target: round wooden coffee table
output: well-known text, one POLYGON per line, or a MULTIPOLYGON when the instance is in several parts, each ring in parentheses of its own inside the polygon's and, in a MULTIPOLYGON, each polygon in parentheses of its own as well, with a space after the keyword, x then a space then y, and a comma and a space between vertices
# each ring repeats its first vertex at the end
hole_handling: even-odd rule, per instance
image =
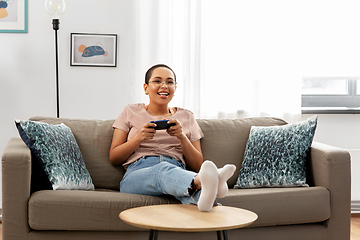
POLYGON ((196 205, 178 204, 170 204, 168 205, 156 205, 134 208, 123 211, 119 215, 120 219, 130 225, 146 229, 150 229, 150 239, 157 239, 158 231, 198 232, 207 231, 216 231, 219 240, 221 240, 221 230, 223 233, 224 239, 227 239, 227 234, 226 230, 234 229, 244 227, 251 224, 258 218, 257 214, 247 210, 239 208, 223 206, 216 206, 209 212, 203 212, 199 211, 196 205))

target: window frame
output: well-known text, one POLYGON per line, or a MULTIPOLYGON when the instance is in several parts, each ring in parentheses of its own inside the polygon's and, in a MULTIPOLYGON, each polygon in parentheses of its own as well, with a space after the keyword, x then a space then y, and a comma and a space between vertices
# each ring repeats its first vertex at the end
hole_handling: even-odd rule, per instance
POLYGON ((301 94, 301 108, 303 114, 312 114, 316 113, 329 114, 351 114, 360 113, 360 92, 357 94, 357 80, 360 80, 360 77, 304 77, 303 80, 330 80, 343 79, 347 80, 347 94, 301 94))

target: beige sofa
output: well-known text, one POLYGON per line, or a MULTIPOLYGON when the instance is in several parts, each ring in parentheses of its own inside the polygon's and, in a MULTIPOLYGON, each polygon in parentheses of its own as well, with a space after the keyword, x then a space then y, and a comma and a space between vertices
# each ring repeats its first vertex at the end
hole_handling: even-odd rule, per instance
MULTIPOLYGON (((63 119, 36 117, 33 120, 54 124, 63 123, 71 128, 75 136, 96 189, 95 191, 63 190, 44 190, 30 194, 31 164, 31 156, 30 151, 19 137, 10 140, 2 155, 3 240, 16 240, 31 239, 35 240, 80 239, 93 240, 106 239, 111 240, 148 239, 148 231, 130 226, 121 221, 118 216, 120 212, 126 209, 147 205, 159 204, 180 203, 175 199, 168 196, 156 197, 119 193, 119 183, 124 173, 122 166, 114 167, 109 163, 108 154, 113 132, 112 125, 114 121, 63 119)), ((218 201, 224 205, 238 207, 254 211, 260 218, 249 227, 228 231, 229 239, 236 240, 278 239, 319 240, 329 239, 336 240, 350 240, 350 158, 349 153, 341 149, 318 143, 313 143, 307 169, 307 182, 311 187, 242 189, 230 189, 228 195, 218 201)), ((205 135, 201 142, 204 158, 212 160, 220 167, 227 163, 234 163, 237 167, 235 174, 229 181, 229 187, 233 187, 240 169, 251 125, 262 126, 283 125, 287 123, 282 120, 274 118, 248 118, 233 120, 197 120, 205 135)), ((216 239, 216 233, 187 233, 159 232, 159 239, 216 239)))

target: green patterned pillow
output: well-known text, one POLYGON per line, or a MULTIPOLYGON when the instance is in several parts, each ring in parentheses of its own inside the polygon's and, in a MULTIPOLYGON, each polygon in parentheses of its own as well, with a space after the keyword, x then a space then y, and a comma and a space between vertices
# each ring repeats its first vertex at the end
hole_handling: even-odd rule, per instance
MULTIPOLYGON (((27 121, 15 121, 21 137, 25 143, 30 149, 33 157, 32 161, 38 162, 36 166, 40 167, 47 177, 50 184, 53 190, 71 190, 75 189, 80 190, 94 190, 94 186, 88 170, 87 170, 81 153, 75 138, 70 128, 63 124, 57 125, 53 125, 45 123, 25 120, 27 121)), ((35 174, 33 170, 31 174, 35 174)))
POLYGON ((281 126, 259 127, 255 126, 251 127, 249 138, 247 143, 241 170, 234 188, 280 187, 308 186, 306 183, 306 159, 310 149, 314 135, 317 123, 317 115, 305 121, 297 123, 281 126))

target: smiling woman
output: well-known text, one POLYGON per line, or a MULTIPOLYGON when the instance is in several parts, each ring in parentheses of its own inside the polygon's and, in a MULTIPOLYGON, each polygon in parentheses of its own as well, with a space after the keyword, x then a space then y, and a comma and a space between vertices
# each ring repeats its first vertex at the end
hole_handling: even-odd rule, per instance
POLYGON ((193 113, 188 110, 180 108, 172 108, 168 106, 176 91, 176 75, 170 67, 162 64, 158 64, 150 68, 146 73, 143 87, 145 94, 149 96, 149 104, 135 104, 127 105, 113 125, 114 133, 109 155, 110 162, 114 165, 123 165, 127 170, 120 184, 120 192, 155 196, 165 194, 173 196, 184 204, 196 204, 201 211, 210 211, 215 204, 216 197, 224 197, 228 189, 226 182, 233 174, 235 170, 235 165, 226 165, 220 170, 210 161, 203 162, 200 140, 203 134, 195 119, 193 113), (166 119, 167 126, 163 128, 158 128, 155 119, 166 119))
MULTIPOLYGON (((154 66, 149 69, 146 75, 144 87, 145 94, 149 95, 150 103, 147 108, 147 111, 154 116, 161 115, 168 111, 168 106, 167 106, 174 96, 176 89, 176 78, 174 73, 172 69, 164 65, 160 64, 154 66), (162 102, 157 101, 159 98, 164 101, 162 102), (157 94, 160 98, 156 97, 157 94)), ((165 117, 169 114, 165 114, 164 118, 165 117)))

